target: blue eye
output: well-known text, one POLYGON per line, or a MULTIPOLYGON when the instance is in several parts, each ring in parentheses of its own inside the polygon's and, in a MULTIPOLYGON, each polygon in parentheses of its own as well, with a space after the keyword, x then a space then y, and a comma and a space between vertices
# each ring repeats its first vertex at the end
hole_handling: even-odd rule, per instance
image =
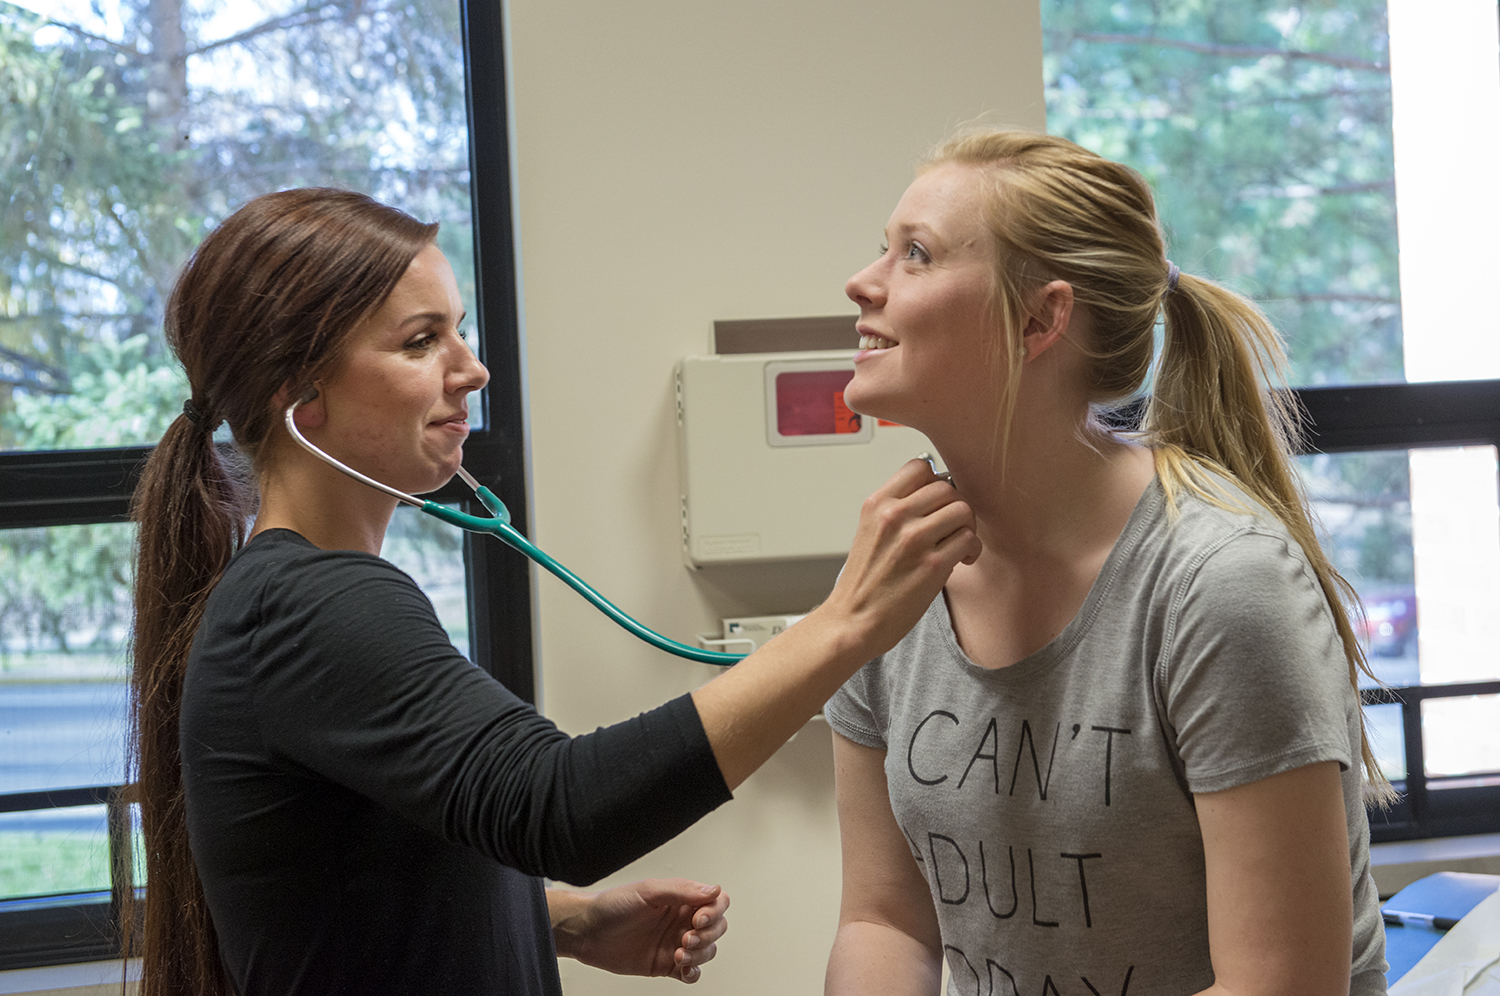
POLYGON ((916 242, 912 242, 908 244, 907 251, 904 258, 910 260, 916 260, 924 262, 930 262, 930 256, 922 245, 916 242))

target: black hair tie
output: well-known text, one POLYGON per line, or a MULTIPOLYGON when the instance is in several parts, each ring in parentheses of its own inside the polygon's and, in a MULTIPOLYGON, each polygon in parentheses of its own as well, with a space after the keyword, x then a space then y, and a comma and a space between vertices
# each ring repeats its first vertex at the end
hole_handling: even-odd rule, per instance
POLYGON ((212 434, 223 422, 223 418, 213 418, 205 411, 197 406, 190 398, 183 403, 183 415, 198 429, 207 434, 212 434))

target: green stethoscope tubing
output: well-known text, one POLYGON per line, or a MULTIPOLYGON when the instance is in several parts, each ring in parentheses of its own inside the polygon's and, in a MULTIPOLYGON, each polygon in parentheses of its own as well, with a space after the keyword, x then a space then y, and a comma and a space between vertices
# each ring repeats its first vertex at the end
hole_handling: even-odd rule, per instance
POLYGON ((429 515, 472 532, 489 533, 553 574, 581 595, 605 615, 633 635, 649 644, 674 655, 703 663, 724 666, 732 665, 742 659, 744 655, 699 649, 670 639, 644 626, 616 606, 564 566, 533 544, 509 523, 509 515, 504 505, 488 488, 481 486, 475 489, 479 499, 494 515, 490 518, 474 516, 431 501, 424 501, 420 509, 429 515))
POLYGON ((286 410, 284 421, 293 439, 310 452, 347 475, 435 518, 468 531, 492 535, 563 581, 606 616, 637 638, 668 653, 690 660, 713 665, 728 666, 737 663, 744 655, 701 649, 672 640, 644 626, 620 609, 572 572, 536 546, 511 525, 508 509, 496 495, 460 467, 458 473, 473 490, 480 501, 491 513, 490 517, 475 516, 429 500, 420 499, 383 484, 346 466, 306 440, 295 425, 293 415, 301 400, 286 410))

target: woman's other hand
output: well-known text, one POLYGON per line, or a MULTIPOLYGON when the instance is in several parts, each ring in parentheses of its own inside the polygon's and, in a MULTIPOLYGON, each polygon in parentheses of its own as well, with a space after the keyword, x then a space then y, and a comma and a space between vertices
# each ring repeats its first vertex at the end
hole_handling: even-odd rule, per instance
POLYGON ((721 888, 683 879, 650 879, 594 893, 550 889, 547 894, 557 953, 615 974, 656 977, 669 976, 690 984, 700 979, 702 967, 716 956, 716 941, 726 932, 729 897, 721 888))

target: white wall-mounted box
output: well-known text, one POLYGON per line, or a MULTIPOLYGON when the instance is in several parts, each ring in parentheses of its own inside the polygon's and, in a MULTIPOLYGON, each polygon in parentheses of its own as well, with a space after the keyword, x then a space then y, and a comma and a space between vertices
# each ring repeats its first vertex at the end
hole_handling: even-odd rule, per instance
POLYGON ((676 386, 683 553, 689 566, 834 558, 847 555, 857 524, 860 504, 908 459, 934 449, 924 435, 910 428, 859 416, 842 405, 842 386, 853 374, 853 349, 778 353, 755 353, 686 357, 676 367, 676 386))

